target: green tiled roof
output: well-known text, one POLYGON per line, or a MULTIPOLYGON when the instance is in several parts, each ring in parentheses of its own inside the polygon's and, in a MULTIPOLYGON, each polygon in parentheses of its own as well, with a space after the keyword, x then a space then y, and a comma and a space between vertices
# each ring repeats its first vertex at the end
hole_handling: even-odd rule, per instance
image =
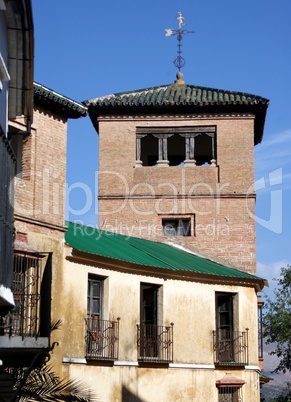
POLYGON ((266 111, 269 104, 269 100, 263 97, 247 93, 225 90, 204 87, 184 84, 184 81, 177 80, 174 84, 170 84, 127 92, 113 94, 89 100, 83 102, 88 108, 88 112, 97 131, 99 126, 96 122, 96 117, 103 114, 162 113, 229 113, 253 113, 255 116, 255 122, 254 143, 257 144, 262 140, 266 111))
POLYGON ((259 105, 268 106, 269 100, 262 97, 246 93, 223 90, 190 85, 177 85, 164 85, 166 86, 155 87, 128 92, 113 94, 83 102, 89 107, 100 106, 112 107, 165 106, 173 106, 186 105, 197 106, 214 105, 218 106, 233 105, 248 105, 257 106, 259 105))
POLYGON ((239 270, 233 269, 196 255, 171 245, 163 243, 112 233, 70 222, 67 222, 68 230, 65 235, 66 243, 74 249, 80 251, 116 260, 144 266, 150 268, 156 268, 183 273, 188 273, 228 278, 229 279, 251 282, 253 281, 263 287, 263 279, 239 270))
POLYGON ((86 116, 87 112, 87 108, 82 104, 74 101, 38 83, 34 82, 34 100, 35 104, 42 106, 63 117, 68 118, 78 118, 86 116))
POLYGON ((264 383, 266 383, 272 380, 274 380, 274 378, 270 377, 264 373, 260 372, 259 377, 260 377, 260 381, 264 383))

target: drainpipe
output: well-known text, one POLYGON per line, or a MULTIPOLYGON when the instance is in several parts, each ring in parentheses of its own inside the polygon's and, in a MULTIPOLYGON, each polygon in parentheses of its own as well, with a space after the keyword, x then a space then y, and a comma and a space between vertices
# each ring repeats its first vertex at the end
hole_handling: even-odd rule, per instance
POLYGON ((26 131, 18 130, 20 131, 12 131, 8 132, 9 139, 12 136, 18 135, 29 136, 31 133, 31 119, 29 116, 27 119, 26 131))

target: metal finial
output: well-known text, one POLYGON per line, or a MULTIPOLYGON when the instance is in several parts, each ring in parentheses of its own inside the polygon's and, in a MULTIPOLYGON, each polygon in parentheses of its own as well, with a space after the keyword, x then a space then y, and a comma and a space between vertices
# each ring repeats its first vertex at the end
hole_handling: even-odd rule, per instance
POLYGON ((183 17, 181 12, 178 12, 176 18, 178 21, 179 26, 178 30, 176 30, 172 28, 168 29, 165 29, 166 33, 165 36, 173 36, 177 35, 178 45, 178 52, 177 50, 178 55, 174 60, 173 62, 175 66, 178 70, 179 71, 184 67, 186 63, 185 59, 181 56, 182 52, 182 43, 183 35, 185 35, 191 33, 195 33, 194 31, 190 31, 182 29, 182 27, 186 25, 184 21, 185 21, 185 18, 183 17))

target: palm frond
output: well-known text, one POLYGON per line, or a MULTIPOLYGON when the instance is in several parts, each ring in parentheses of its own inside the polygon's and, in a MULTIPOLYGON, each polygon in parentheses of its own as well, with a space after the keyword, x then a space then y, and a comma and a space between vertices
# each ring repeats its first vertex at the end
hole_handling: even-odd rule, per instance
MULTIPOLYGON (((60 379, 58 375, 54 372, 52 368, 48 366, 44 366, 40 369, 35 369, 30 373, 24 386, 22 387, 19 402, 26 402, 38 401, 51 402, 55 401, 64 402, 94 402, 99 400, 97 395, 93 393, 91 389, 83 382, 75 379, 70 380, 60 379)), ((15 384, 15 390, 17 387, 17 383, 21 378, 18 372, 18 380, 15 384)))
POLYGON ((62 320, 60 319, 56 320, 51 323, 51 332, 55 330, 58 330, 62 324, 62 320))

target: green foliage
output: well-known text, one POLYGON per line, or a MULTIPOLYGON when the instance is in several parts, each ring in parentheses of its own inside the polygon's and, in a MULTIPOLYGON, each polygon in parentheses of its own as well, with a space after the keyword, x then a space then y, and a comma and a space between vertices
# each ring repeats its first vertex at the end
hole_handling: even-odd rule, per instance
POLYGON ((291 402, 291 396, 285 395, 286 396, 282 395, 276 398, 271 400, 270 402, 291 402))
POLYGON ((278 285, 274 292, 274 300, 267 297, 266 307, 265 305, 266 312, 264 315, 264 335, 267 344, 274 343, 275 350, 270 353, 279 357, 279 364, 274 370, 274 372, 282 372, 291 371, 291 266, 288 264, 286 268, 281 268, 281 278, 277 280, 278 285))
MULTIPOLYGON (((5 370, 12 376, 13 384, 13 388, 15 393, 13 401, 22 402, 35 402, 39 401, 48 402, 58 401, 59 402, 96 402, 99 400, 96 394, 83 382, 75 379, 67 380, 59 377, 47 364, 50 357, 48 353, 44 353, 40 360, 37 360, 33 363, 35 368, 30 371, 28 371, 27 367, 12 367, 5 370)), ((57 320, 51 323, 51 332, 60 329, 62 322, 61 320, 57 320)), ((52 351, 57 342, 54 342, 49 351, 52 351)))

